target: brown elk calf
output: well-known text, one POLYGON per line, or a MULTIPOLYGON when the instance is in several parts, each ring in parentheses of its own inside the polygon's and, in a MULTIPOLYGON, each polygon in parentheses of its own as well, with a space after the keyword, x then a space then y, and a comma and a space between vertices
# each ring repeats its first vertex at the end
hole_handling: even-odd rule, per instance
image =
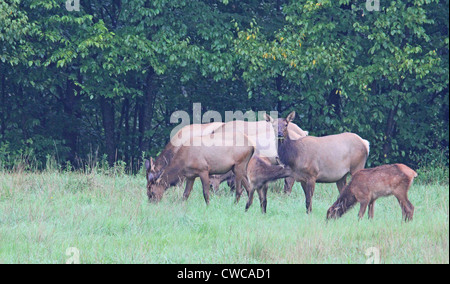
POLYGON ((266 213, 268 184, 270 182, 275 181, 278 179, 287 177, 292 175, 292 171, 290 167, 278 165, 273 165, 270 160, 266 157, 262 157, 254 155, 248 164, 247 174, 250 185, 250 189, 248 193, 249 197, 246 206, 246 212, 252 204, 253 200, 253 195, 256 189, 260 200, 260 205, 263 213, 266 213))
POLYGON ((368 205, 369 207, 369 218, 372 219, 374 215, 374 204, 377 198, 384 196, 388 196, 393 195, 397 198, 402 210, 403 219, 406 221, 412 220, 414 211, 414 207, 408 199, 407 194, 413 180, 418 175, 415 171, 403 164, 394 164, 392 165, 383 165, 378 167, 367 169, 363 169, 354 174, 350 183, 344 189, 335 203, 327 210, 327 219, 340 217, 358 202, 360 203, 359 219, 363 217, 368 205))

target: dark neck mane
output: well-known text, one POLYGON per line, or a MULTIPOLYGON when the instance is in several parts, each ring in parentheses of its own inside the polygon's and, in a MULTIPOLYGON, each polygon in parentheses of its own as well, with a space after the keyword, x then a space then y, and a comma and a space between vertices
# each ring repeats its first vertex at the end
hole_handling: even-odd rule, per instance
POLYGON ((169 142, 158 157, 156 158, 155 165, 155 172, 159 172, 165 169, 171 162, 173 158, 177 151, 177 148, 172 145, 171 142, 169 142))
POLYGON ((280 140, 279 139, 278 146, 278 152, 280 160, 285 164, 290 165, 290 161, 295 158, 299 156, 300 156, 303 151, 304 145, 303 147, 302 139, 307 137, 302 137, 296 140, 291 140, 287 134, 287 136, 280 140))
POLYGON ((356 198, 349 189, 349 188, 348 184, 344 189, 340 195, 338 199, 333 205, 334 208, 339 212, 339 216, 341 216, 345 213, 355 205, 357 201, 356 198))

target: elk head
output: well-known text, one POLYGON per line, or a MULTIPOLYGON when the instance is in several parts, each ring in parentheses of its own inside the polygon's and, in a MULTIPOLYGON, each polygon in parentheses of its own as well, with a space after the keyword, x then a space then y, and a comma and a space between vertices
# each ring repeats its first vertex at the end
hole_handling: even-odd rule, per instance
POLYGON ((146 160, 145 163, 146 170, 147 188, 147 194, 150 201, 154 200, 157 201, 162 197, 162 193, 164 189, 161 190, 162 186, 159 181, 160 176, 161 176, 163 171, 158 172, 158 174, 155 170, 155 166, 154 163, 153 158, 150 158, 150 160, 146 160))
POLYGON ((342 216, 343 213, 341 207, 340 209, 339 205, 334 205, 328 209, 327 212, 327 220, 332 219, 336 219, 342 216))
POLYGON ((285 118, 279 118, 275 121, 273 118, 266 114, 265 119, 266 117, 266 121, 272 123, 277 133, 277 135, 279 139, 286 138, 288 134, 288 124, 294 120, 296 114, 294 110, 285 118))

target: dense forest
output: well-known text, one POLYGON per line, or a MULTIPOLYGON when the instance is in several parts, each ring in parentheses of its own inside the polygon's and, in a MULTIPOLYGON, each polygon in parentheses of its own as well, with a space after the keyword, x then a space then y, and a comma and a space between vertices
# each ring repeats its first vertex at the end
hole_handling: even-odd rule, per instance
POLYGON ((448 166, 449 142, 449 0, 380 0, 380 9, 368 11, 365 0, 151 0, 87 0, 77 1, 55 0, 0 0, 0 168, 11 168, 20 160, 42 169, 51 159, 64 168, 79 168, 88 163, 121 163, 134 172, 142 165, 142 159, 158 154, 168 141, 170 132, 176 125, 170 122, 171 114, 181 109, 191 114, 194 103, 201 103, 202 111, 277 111, 283 116, 295 109, 297 116, 294 122, 312 135, 319 136, 351 131, 372 142, 369 166, 400 161, 414 167, 441 165, 448 166), (79 1, 79 9, 66 9, 67 4, 74 6, 79 1))

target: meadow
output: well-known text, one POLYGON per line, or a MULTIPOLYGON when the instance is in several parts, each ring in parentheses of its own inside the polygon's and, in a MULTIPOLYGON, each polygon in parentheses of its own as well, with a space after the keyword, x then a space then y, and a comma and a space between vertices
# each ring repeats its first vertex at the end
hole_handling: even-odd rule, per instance
POLYGON ((183 187, 169 188, 159 204, 149 203, 146 196, 145 179, 142 175, 127 175, 122 173, 82 172, 65 172, 53 170, 39 172, 13 171, 0 171, 0 263, 66 263, 72 255, 69 248, 77 248, 80 263, 315 263, 365 263, 371 256, 365 254, 373 247, 379 254, 379 263, 449 263, 449 204, 448 171, 445 182, 417 178, 409 193, 410 200, 415 206, 414 220, 408 223, 401 222, 401 210, 395 197, 379 199, 375 204, 375 220, 357 220, 358 205, 340 219, 326 222, 326 211, 339 195, 335 184, 317 184, 313 200, 313 212, 308 216, 305 211, 305 199, 300 184, 296 183, 290 196, 283 194, 280 182, 271 186, 268 195, 267 215, 260 212, 258 196, 248 212, 243 212, 247 198, 244 194, 239 204, 234 204, 234 197, 223 184, 219 193, 211 195, 210 206, 205 205, 199 180, 196 184, 188 201, 182 201, 183 187))

